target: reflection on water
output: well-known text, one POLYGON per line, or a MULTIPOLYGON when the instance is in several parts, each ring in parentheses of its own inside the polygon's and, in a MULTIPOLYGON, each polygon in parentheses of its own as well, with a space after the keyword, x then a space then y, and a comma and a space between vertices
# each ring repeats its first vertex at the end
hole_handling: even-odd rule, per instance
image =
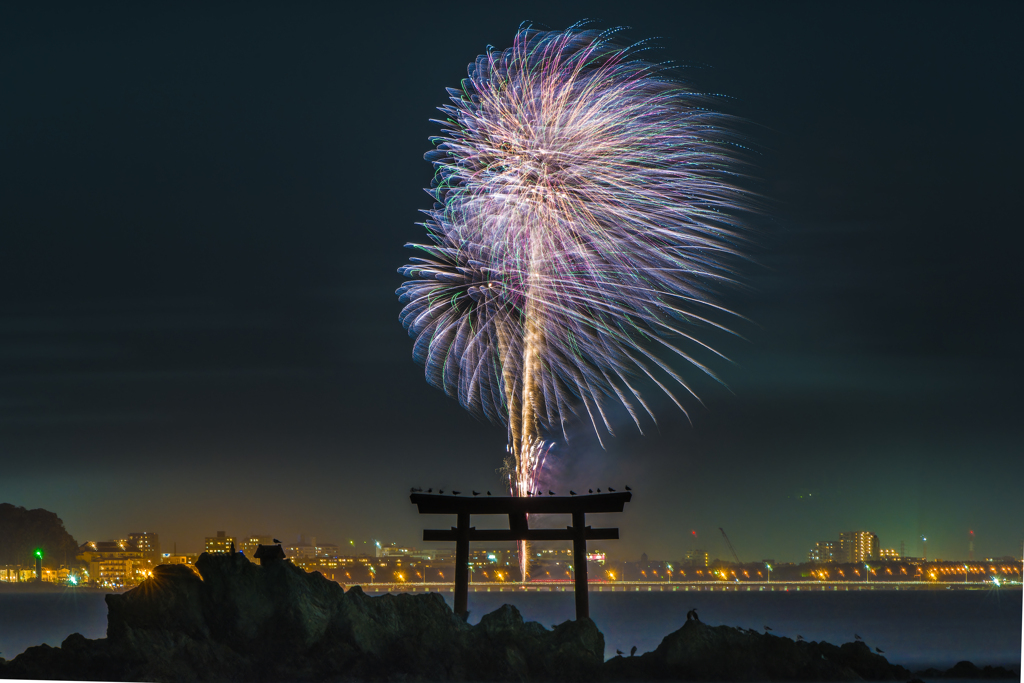
POLYGON ((57 647, 70 633, 79 632, 87 638, 105 638, 107 610, 103 593, 82 591, 70 588, 62 592, 50 593, 0 593, 0 657, 12 659, 28 647, 45 643, 57 647))

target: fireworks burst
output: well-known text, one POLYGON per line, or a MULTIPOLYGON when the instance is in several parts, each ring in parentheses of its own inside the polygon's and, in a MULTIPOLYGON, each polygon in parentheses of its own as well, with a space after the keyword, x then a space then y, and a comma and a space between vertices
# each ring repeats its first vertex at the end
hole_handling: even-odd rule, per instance
POLYGON ((739 254, 748 195, 740 187, 743 151, 725 116, 708 108, 709 98, 668 77, 667 65, 646 61, 647 44, 617 45, 617 30, 600 32, 579 24, 561 33, 520 28, 509 50, 489 50, 470 65, 461 90, 450 89, 443 134, 425 157, 435 165, 434 208, 425 212, 430 244, 412 245, 423 253, 399 271, 411 279, 397 291, 405 305, 400 320, 415 339, 414 358, 425 366, 427 379, 476 415, 507 426, 516 468, 510 490, 518 496, 532 488, 550 437, 566 436, 567 422, 576 416, 590 423, 596 433, 612 432, 608 402, 622 403, 640 428, 642 414, 655 415, 640 391, 642 382, 652 382, 685 412, 678 390, 693 394, 673 358, 715 376, 694 354, 717 353, 694 335, 699 327, 723 327, 713 320, 726 310, 713 301, 713 292, 730 279, 728 259, 739 254))

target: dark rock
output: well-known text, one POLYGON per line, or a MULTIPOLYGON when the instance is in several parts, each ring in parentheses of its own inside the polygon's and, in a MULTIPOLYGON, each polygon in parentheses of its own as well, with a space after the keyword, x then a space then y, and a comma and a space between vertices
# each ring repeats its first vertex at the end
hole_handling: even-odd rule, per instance
POLYGON ((507 604, 471 627, 455 615, 439 594, 366 596, 358 586, 346 591, 318 573, 307 573, 284 561, 258 566, 237 554, 201 555, 195 567, 162 565, 154 570, 153 577, 128 593, 107 596, 108 624, 106 639, 88 640, 75 633, 58 648, 35 646, 10 662, 0 662, 0 677, 13 678, 122 681, 350 680, 467 681, 592 680, 601 676, 604 646, 603 637, 590 619, 563 623, 551 631, 534 622, 524 622, 517 609, 507 604))
POLYGON ((994 666, 985 665, 981 671, 981 677, 987 679, 1020 679, 1020 672, 1018 671, 1007 669, 1001 666, 994 666))
POLYGON ((949 669, 944 671, 933 668, 917 672, 917 676, 924 678, 969 679, 1019 679, 1019 672, 1000 667, 987 666, 980 668, 969 661, 961 661, 949 669))
POLYGON ((983 677, 980 669, 970 661, 960 661, 944 673, 943 678, 971 678, 975 679, 983 677))
POLYGON ((879 655, 871 653, 863 643, 848 643, 839 647, 826 643, 800 641, 724 626, 713 627, 697 621, 689 621, 679 630, 666 637, 655 651, 636 657, 617 657, 607 662, 605 676, 609 680, 757 681, 781 680, 792 681, 903 680, 910 678, 910 672, 902 667, 892 665, 879 655))

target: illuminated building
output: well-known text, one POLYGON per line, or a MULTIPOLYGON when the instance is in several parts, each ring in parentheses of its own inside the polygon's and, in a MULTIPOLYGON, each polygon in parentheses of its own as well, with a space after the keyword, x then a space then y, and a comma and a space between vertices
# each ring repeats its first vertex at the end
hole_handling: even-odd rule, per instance
POLYGON ((321 543, 319 544, 315 544, 317 556, 320 557, 337 558, 340 553, 340 548, 337 544, 331 543, 321 543))
POLYGON ((901 559, 899 552, 895 549, 880 549, 879 552, 879 560, 890 561, 897 560, 901 559))
POLYGON ((506 565, 512 563, 518 566, 518 557, 515 551, 510 552, 498 550, 478 550, 472 549, 469 554, 469 559, 471 563, 476 563, 481 565, 492 564, 506 565))
POLYGON ((126 543, 127 547, 133 547, 141 553, 144 559, 151 560, 154 564, 158 563, 161 554, 158 534, 150 532, 134 532, 129 534, 126 543))
MULTIPOLYGON (((316 537, 310 537, 308 541, 304 535, 300 535, 300 539, 297 544, 289 545, 284 547, 287 556, 293 560, 306 559, 311 559, 325 557, 337 557, 340 551, 338 544, 328 543, 322 543, 318 544, 316 537)), ((387 553, 381 555, 379 546, 378 548, 378 557, 387 556, 387 553)), ((400 555, 398 552, 394 555, 400 555)))
POLYGON ((216 537, 205 537, 205 552, 212 553, 230 553, 235 541, 235 537, 228 537, 224 531, 217 531, 216 537))
POLYGON ((141 552, 124 541, 105 541, 101 542, 88 542, 80 547, 76 559, 86 564, 90 582, 95 585, 113 587, 124 587, 136 584, 142 580, 146 565, 141 552))
POLYGON ((686 550, 685 558, 688 565, 695 566, 709 567, 709 555, 705 550, 699 549, 686 550))
POLYGON ((0 581, 7 582, 28 582, 34 580, 35 576, 35 571, 34 567, 24 567, 20 565, 6 565, 0 567, 0 581))
POLYGON ((809 554, 809 561, 814 562, 832 562, 836 560, 837 551, 835 542, 818 542, 809 554))
POLYGON ((855 531, 851 532, 841 532, 839 538, 839 547, 836 559, 842 562, 857 563, 879 559, 879 548, 878 537, 873 533, 865 531, 855 531))
POLYGON ((254 559, 257 550, 260 545, 273 545, 273 537, 269 535, 251 535, 243 538, 240 549, 249 559, 254 559))

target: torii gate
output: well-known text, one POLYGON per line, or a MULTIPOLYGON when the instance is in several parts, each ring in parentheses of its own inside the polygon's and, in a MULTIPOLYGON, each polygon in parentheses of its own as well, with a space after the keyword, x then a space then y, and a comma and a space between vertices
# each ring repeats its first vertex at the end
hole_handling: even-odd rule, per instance
POLYGON ((410 496, 411 502, 417 505, 420 514, 457 514, 457 526, 447 530, 424 529, 423 541, 456 541, 454 612, 463 617, 468 614, 469 552, 469 541, 542 541, 573 540, 574 585, 577 619, 589 616, 586 546, 586 540, 616 540, 620 537, 618 528, 592 528, 585 525, 585 513, 600 513, 623 512, 625 502, 631 501, 631 492, 574 496, 492 497, 459 497, 416 493, 410 496), (527 514, 572 514, 572 525, 564 529, 529 529, 527 514), (477 529, 469 525, 472 514, 509 515, 509 529, 477 529))

